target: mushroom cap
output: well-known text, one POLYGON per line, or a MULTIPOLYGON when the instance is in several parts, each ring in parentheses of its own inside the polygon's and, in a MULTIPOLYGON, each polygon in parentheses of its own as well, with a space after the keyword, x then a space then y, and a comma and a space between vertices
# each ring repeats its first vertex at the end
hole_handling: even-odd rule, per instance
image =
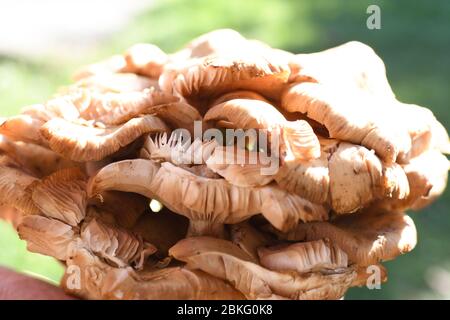
POLYGON ((233 50, 236 46, 243 45, 247 45, 247 40, 240 34, 236 31, 231 29, 219 29, 207 33, 200 36, 194 39, 187 44, 186 48, 189 49, 191 58, 196 57, 203 57, 215 54, 224 54, 228 53, 233 50))
POLYGON ((114 93, 122 93, 143 91, 144 90, 151 87, 158 88, 158 82, 154 79, 132 73, 115 73, 113 74, 100 74, 87 77, 79 80, 74 84, 65 89, 61 90, 63 94, 68 94, 76 90, 85 89, 96 92, 103 93, 113 92, 114 93))
POLYGON ((94 92, 90 93, 87 99, 89 100, 88 106, 81 113, 81 117, 87 120, 94 120, 109 125, 116 125, 121 124, 143 113, 150 108, 159 105, 177 102, 180 99, 158 90, 154 88, 152 88, 137 92, 115 93, 106 93, 102 94, 94 92))
POLYGON ((39 213, 39 210, 32 199, 31 187, 39 180, 37 178, 16 167, 9 165, 3 159, 0 163, 0 204, 7 204, 19 210, 23 214, 35 214, 39 213))
POLYGON ((280 167, 274 178, 277 183, 281 188, 293 193, 300 195, 315 203, 324 203, 328 201, 330 179, 329 175, 328 160, 329 154, 322 152, 320 158, 305 161, 305 160, 296 159, 289 161, 285 161, 280 167))
POLYGON ((356 276, 355 272, 348 268, 335 273, 326 274, 318 273, 299 274, 295 272, 277 272, 266 269, 253 262, 252 257, 230 242, 225 240, 207 237, 196 237, 182 240, 169 250, 170 255, 186 263, 190 269, 199 269, 220 279, 230 282, 234 287, 245 295, 247 299, 278 299, 282 298, 295 299, 337 299, 341 298, 356 276))
POLYGON ((328 219, 328 210, 323 206, 314 204, 296 195, 290 194, 274 185, 257 188, 245 188, 233 185, 222 179, 214 179, 202 177, 167 162, 162 163, 160 167, 152 161, 143 159, 123 161, 111 164, 100 170, 96 176, 92 178, 89 189, 91 196, 107 190, 115 190, 127 192, 135 192, 151 198, 156 198, 172 211, 194 220, 203 220, 218 223, 237 223, 261 212, 277 229, 286 230, 295 226, 300 221, 320 221, 328 219))
POLYGON ((18 233, 21 239, 27 241, 27 249, 32 252, 38 253, 50 256, 60 260, 66 260, 68 257, 68 252, 69 244, 75 241, 76 235, 72 227, 58 220, 36 215, 32 215, 24 217, 18 227, 18 233))
POLYGON ((273 247, 260 247, 258 250, 259 260, 262 266, 271 270, 283 272, 290 271, 295 271, 299 273, 305 273, 314 271, 339 269, 348 267, 348 259, 347 254, 338 247, 328 241, 320 240, 315 241, 302 242, 291 244, 278 245, 273 247))
POLYGON ((144 114, 154 114, 161 118, 166 124, 175 129, 187 129, 192 136, 194 134, 195 122, 202 121, 202 117, 196 108, 187 103, 183 102, 171 102, 153 106, 143 111, 144 114))
POLYGON ((151 255, 157 251, 156 247, 149 243, 144 243, 141 237, 132 233, 128 230, 109 225, 95 218, 94 218, 82 225, 81 234, 81 238, 85 246, 100 257, 104 258, 115 266, 124 268, 129 265, 134 265, 138 270, 143 267, 144 260, 147 256, 151 255))
POLYGON ((370 208, 354 214, 340 216, 329 222, 316 222, 300 224, 293 230, 286 235, 286 239, 300 241, 313 241, 323 239, 328 239, 347 253, 350 262, 355 263, 362 266, 366 266, 380 262, 393 259, 399 255, 409 252, 415 247, 417 240, 416 229, 413 220, 408 216, 400 212, 388 212, 381 209, 374 208, 370 208))
POLYGON ((284 92, 281 101, 281 105, 286 111, 304 113, 310 118, 324 125, 328 131, 331 138, 336 138, 341 140, 363 145, 369 149, 374 149, 377 155, 387 163, 395 162, 399 154, 408 154, 411 148, 411 138, 408 131, 396 121, 397 117, 386 117, 387 109, 392 110, 393 101, 385 99, 378 99, 361 91, 349 91, 341 88, 315 83, 299 83, 292 86, 284 92), (386 109, 386 113, 382 111, 386 109))
POLYGON ((59 170, 36 183, 32 187, 32 199, 35 204, 45 216, 60 220, 69 225, 76 226, 83 220, 86 214, 87 198, 86 188, 87 186, 87 177, 77 168, 59 170))
MULTIPOLYGON (((234 146, 217 146, 211 156, 206 161, 206 165, 210 169, 224 178, 233 185, 244 187, 257 187, 269 184, 273 179, 273 175, 265 174, 265 170, 270 170, 271 163, 264 163, 265 159, 270 160, 266 154, 262 152, 249 151, 244 149, 239 149, 234 146)), ((275 160, 278 166, 278 159, 275 160)))
POLYGON ((250 99, 232 99, 213 107, 205 114, 204 121, 215 121, 217 122, 224 121, 230 124, 233 128, 244 129, 264 129, 271 133, 275 128, 280 130, 280 151, 286 158, 310 159, 319 157, 320 153, 320 147, 318 139, 310 125, 305 120, 300 120, 292 122, 288 122, 280 112, 275 107, 268 103, 260 100, 250 99))
POLYGON ((212 96, 240 89, 254 91, 270 98, 278 98, 284 86, 288 79, 290 71, 286 63, 275 57, 255 52, 244 52, 238 53, 234 52, 226 55, 213 55, 200 58, 195 58, 167 66, 160 78, 160 86, 164 91, 172 92, 189 99, 212 96))
POLYGON ((164 65, 169 61, 169 56, 160 49, 156 45, 144 43, 140 43, 132 46, 127 50, 124 56, 126 63, 125 71, 143 75, 152 78, 158 79, 163 70, 164 65))
POLYGON ((150 115, 146 115, 138 118, 134 118, 119 126, 103 127, 95 126, 91 124, 81 124, 64 120, 60 118, 56 118, 49 121, 41 128, 42 135, 46 138, 51 149, 67 158, 76 161, 98 161, 116 152, 122 147, 127 146, 145 133, 153 133, 169 131, 168 127, 157 117, 150 115))
POLYGON ((78 104, 82 104, 85 100, 85 95, 83 90, 78 90, 74 92, 69 96, 57 96, 49 100, 44 104, 36 104, 24 107, 21 111, 21 115, 29 116, 35 121, 37 126, 40 123, 44 123, 52 118, 59 117, 70 121, 78 119, 80 116, 80 110, 75 106, 75 102, 78 104))
POLYGON ((91 178, 88 185, 88 194, 91 198, 105 191, 109 191, 113 190, 118 191, 137 193, 152 199, 155 195, 149 190, 149 185, 154 178, 159 169, 159 165, 154 161, 142 159, 136 159, 134 160, 124 160, 110 164, 101 169, 96 175, 91 178))
POLYGON ((315 53, 294 55, 290 60, 291 69, 295 70, 290 76, 291 81, 299 81, 303 80, 316 82, 324 84, 330 84, 334 86, 346 86, 351 89, 364 90, 371 94, 394 98, 395 96, 387 80, 385 66, 381 58, 376 54, 372 48, 367 45, 357 41, 351 41, 336 47, 315 53))
POLYGON ((228 101, 230 100, 239 99, 248 99, 259 100, 267 103, 271 103, 268 100, 261 95, 255 92, 246 90, 236 90, 238 91, 234 91, 226 93, 222 95, 216 99, 211 103, 211 106, 215 106, 228 101))
POLYGON ((44 122, 31 116, 25 114, 8 118, 0 124, 0 135, 3 135, 13 140, 27 142, 45 146, 47 145, 47 143, 40 133, 40 129, 44 122))
POLYGON ((313 203, 297 195, 289 193, 275 185, 271 185, 260 188, 262 202, 260 210, 263 216, 277 229, 286 232, 294 228, 301 222, 320 221, 328 220, 329 209, 325 206, 313 203))
POLYGON ((103 262, 89 251, 82 248, 76 248, 71 256, 67 261, 68 268, 61 282, 66 291, 79 297, 90 299, 135 299, 139 300, 146 299, 193 299, 202 300, 207 299, 238 300, 243 299, 242 295, 225 282, 200 271, 190 270, 180 267, 173 267, 159 270, 155 270, 135 272, 132 268, 115 268, 103 262), (81 273, 81 285, 79 289, 71 285, 70 266, 77 266, 81 273))
POLYGON ((235 128, 248 129, 271 129, 283 125, 287 122, 283 115, 273 106, 271 104, 261 100, 251 99, 231 99, 210 108, 204 117, 205 121, 215 121, 224 120, 233 123, 235 128))
POLYGON ((390 210, 400 211, 410 209, 418 210, 431 203, 444 192, 447 183, 448 173, 450 168, 450 164, 446 156, 442 155, 437 149, 431 149, 414 158, 410 159, 408 163, 402 165, 402 170, 406 175, 410 191, 406 197, 397 199, 387 199, 380 203, 380 207, 390 210))
POLYGON ((330 186, 330 197, 332 208, 338 213, 350 213, 355 211, 369 203, 374 199, 380 197, 382 188, 382 165, 380 161, 374 153, 361 146, 354 145, 347 143, 340 143, 339 147, 331 156, 329 160, 330 186))
POLYGON ((328 203, 337 214, 347 214, 366 206, 375 200, 387 198, 398 199, 405 199, 409 193, 409 187, 406 175, 401 166, 395 163, 389 164, 384 163, 371 151, 361 146, 335 140, 321 139, 321 158, 305 161, 296 159, 292 160, 284 160, 276 175, 275 179, 280 187, 288 191, 299 195, 315 203, 328 203))
POLYGON ((6 137, 0 135, 0 152, 3 152, 7 154, 9 158, 13 159, 16 163, 34 176, 40 178, 48 175, 60 169, 80 166, 80 164, 63 158, 58 154, 41 146, 30 143, 27 143, 19 141, 12 141, 6 137))

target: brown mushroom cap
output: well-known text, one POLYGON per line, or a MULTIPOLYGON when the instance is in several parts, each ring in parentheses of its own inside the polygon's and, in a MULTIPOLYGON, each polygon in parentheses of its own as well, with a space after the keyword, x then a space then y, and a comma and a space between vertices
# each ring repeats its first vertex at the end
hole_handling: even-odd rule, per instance
POLYGON ((329 222, 317 222, 300 224, 293 230, 287 234, 287 239, 299 241, 311 241, 323 239, 328 239, 334 244, 338 245, 348 256, 350 262, 365 266, 378 263, 379 262, 393 259, 399 255, 409 252, 415 247, 417 240, 415 225, 410 217, 399 212, 388 212, 374 208, 350 215, 340 216, 329 222))
POLYGON ((330 193, 331 203, 334 210, 339 213, 346 213, 353 212, 357 210, 374 199, 380 197, 382 193, 382 164, 375 154, 363 147, 345 143, 341 143, 336 151, 331 156, 329 160, 330 184, 330 193))
POLYGON ((351 41, 339 46, 316 53, 294 55, 290 60, 291 69, 297 70, 291 74, 291 80, 296 81, 303 80, 312 81, 324 84, 330 84, 334 86, 347 86, 351 89, 364 90, 372 94, 393 98, 394 95, 386 77, 386 72, 384 64, 380 57, 376 54, 372 48, 358 41, 351 41))
POLYGON ((281 102, 282 108, 290 112, 300 112, 305 114, 310 118, 324 125, 327 129, 331 137, 365 146, 369 149, 374 149, 378 156, 388 163, 395 162, 399 154, 408 154, 411 148, 411 138, 408 131, 403 127, 398 125, 393 117, 383 117, 383 110, 392 106, 393 101, 385 99, 378 99, 361 91, 348 91, 344 89, 315 83, 300 83, 292 86, 284 92, 281 102))
POLYGON ((418 210, 431 203, 444 192, 447 182, 448 172, 450 168, 450 164, 446 156, 442 155, 438 150, 431 149, 414 158, 410 159, 408 163, 401 165, 407 177, 410 191, 406 197, 398 199, 385 199, 379 206, 390 210, 402 210, 413 209, 418 210))
POLYGON ((284 161, 276 175, 275 179, 281 188, 299 195, 315 203, 328 203, 336 213, 350 213, 368 205, 375 200, 387 198, 398 199, 405 199, 409 193, 409 187, 405 173, 399 165, 394 163, 389 165, 383 162, 372 152, 362 146, 337 141, 321 139, 322 143, 322 153, 320 158, 307 161, 297 160, 284 161))
POLYGON ((86 214, 87 198, 86 188, 87 177, 77 168, 72 169, 64 169, 56 172, 34 184, 32 188, 32 198, 35 204, 42 212, 46 216, 60 220, 72 226, 77 226, 84 218, 86 214))
POLYGON ((243 298, 242 295, 225 282, 200 271, 192 271, 185 268, 177 267, 155 270, 136 272, 131 268, 114 268, 103 262, 97 257, 87 250, 81 248, 75 250, 67 261, 68 269, 61 282, 66 291, 77 296, 89 299, 121 299, 125 300, 134 299, 195 299, 199 300, 206 299, 238 300, 243 298), (71 266, 77 266, 81 272, 81 285, 78 289, 73 285, 70 271, 71 266))
POLYGON ((104 127, 97 127, 87 124, 80 124, 57 118, 50 120, 41 128, 41 132, 48 142, 52 150, 57 152, 65 157, 75 161, 93 161, 100 160, 117 151, 121 148, 131 143, 145 133, 150 133, 165 132, 169 130, 162 120, 152 115, 147 115, 142 117, 132 119, 120 126, 104 127))
POLYGON ((88 105, 81 113, 81 117, 87 120, 94 120, 109 125, 116 125, 121 124, 135 117, 144 112, 151 107, 176 102, 180 99, 156 89, 152 88, 143 91, 122 93, 106 93, 102 94, 94 92, 88 94, 88 105))
POLYGON ((245 45, 247 44, 247 40, 239 33, 233 30, 229 29, 220 29, 209 32, 198 37, 189 42, 186 47, 190 52, 190 57, 203 57, 215 54, 221 54, 228 53, 233 50, 235 46, 240 44, 245 45))
POLYGON ((286 230, 293 227, 300 221, 320 221, 328 219, 328 212, 326 208, 312 203, 296 195, 290 194, 274 185, 251 189, 235 186, 222 179, 212 179, 199 176, 167 162, 161 164, 160 169, 155 162, 147 160, 132 160, 114 163, 103 168, 92 180, 90 184, 90 196, 108 190, 115 190, 129 192, 136 192, 151 198, 156 198, 171 210, 194 220, 203 220, 218 223, 237 223, 261 212, 277 229, 286 230))
MULTIPOLYGON (((212 154, 206 161, 207 167, 224 178, 233 185, 244 187, 257 187, 269 184, 273 179, 273 175, 264 174, 264 169, 269 170, 271 165, 270 163, 262 163, 262 160, 265 154, 261 152, 250 151, 246 150, 240 150, 233 146, 224 147, 222 146, 217 146, 212 154)), ((278 159, 274 159, 277 163, 278 166, 278 159)))
POLYGON ((233 100, 228 100, 209 109, 205 116, 205 121, 213 121, 224 120, 233 123, 235 128, 248 129, 271 129, 282 125, 286 123, 286 119, 284 117, 275 107, 268 103, 261 100, 249 99, 231 99, 233 100))
POLYGON ((3 135, 13 140, 27 142, 45 146, 47 145, 47 143, 40 133, 40 129, 44 122, 40 120, 36 119, 31 116, 25 114, 11 117, 3 121, 0 125, 0 135, 3 135))
POLYGON ((120 228, 104 223, 94 218, 83 225, 81 232, 81 238, 84 243, 90 250, 114 265, 118 267, 125 267, 131 264, 140 270, 143 266, 144 260, 147 256, 151 255, 157 251, 156 247, 149 243, 144 242, 141 237, 136 235, 125 229, 120 228))
POLYGON ((196 58, 176 64, 169 65, 160 77, 160 88, 171 93, 173 92, 187 98, 196 98, 202 96, 210 96, 240 89, 254 91, 266 96, 273 98, 278 98, 284 85, 287 81, 290 71, 286 63, 272 56, 264 55, 254 52, 242 53, 238 54, 235 52, 231 54, 206 56, 202 58, 196 58))
POLYGON ((38 253, 54 257, 60 260, 66 260, 68 257, 68 252, 69 244, 75 241, 76 236, 72 227, 58 220, 36 215, 24 217, 18 227, 18 233, 21 239, 27 241, 27 249, 32 252, 38 253))
POLYGON ((315 203, 324 203, 328 200, 330 179, 329 175, 328 160, 329 154, 322 152, 320 158, 308 160, 308 161, 296 159, 284 162, 280 167, 274 178, 280 187, 288 191, 302 196, 315 203))
POLYGON ((7 204, 19 210, 23 214, 34 214, 39 213, 39 210, 33 202, 31 194, 31 188, 38 180, 37 178, 9 164, 2 160, 0 163, 0 204, 7 204))
POLYGON ((324 270, 333 270, 348 267, 348 261, 347 254, 338 247, 327 241, 321 240, 316 241, 302 242, 291 244, 285 244, 267 248, 262 246, 258 250, 259 260, 262 266, 271 270, 284 272, 289 271, 295 271, 301 273, 324 270))
POLYGON ((110 92, 115 93, 138 92, 153 87, 158 88, 158 83, 155 79, 151 79, 147 77, 137 75, 133 73, 117 73, 113 74, 100 74, 91 76, 81 79, 72 85, 66 88, 61 91, 62 94, 68 94, 81 89, 85 89, 100 93, 106 93, 110 92))
POLYGON ((307 159, 317 158, 320 154, 320 147, 318 139, 310 125, 305 120, 300 120, 292 122, 288 122, 280 112, 275 107, 268 103, 260 100, 250 99, 232 99, 213 107, 205 114, 204 121, 224 121, 231 124, 232 128, 245 129, 266 129, 269 133, 276 129, 280 129, 280 148, 279 152, 286 158, 307 159))
POLYGON ((248 99, 259 100, 267 103, 271 103, 268 100, 261 95, 255 92, 246 90, 236 90, 238 91, 234 91, 226 93, 222 95, 216 99, 211 103, 211 106, 215 106, 228 101, 230 100, 239 99, 248 99))
POLYGON ((182 240, 172 248, 169 253, 177 259, 186 262, 189 268, 202 270, 218 278, 231 282, 235 288, 244 294, 247 299, 278 299, 282 298, 295 299, 318 299, 322 298, 333 299, 341 298, 356 276, 355 272, 348 268, 335 273, 326 274, 319 273, 299 274, 295 272, 276 272, 268 270, 253 262, 253 259, 238 247, 229 241, 206 237, 196 237, 182 240))
POLYGON ((6 137, 0 135, 0 151, 5 153, 19 165, 38 178, 46 176, 60 169, 80 166, 80 164, 63 158, 58 154, 41 146, 29 143, 18 141, 12 141, 6 137))
POLYGON ((188 130, 192 136, 194 133, 194 126, 196 121, 202 121, 202 117, 196 108, 187 103, 183 102, 171 102, 150 107, 143 111, 144 114, 154 114, 161 118, 166 124, 175 129, 179 128, 188 130))
POLYGON ((127 50, 124 56, 127 65, 124 69, 125 71, 143 75, 152 78, 158 78, 163 70, 164 65, 169 61, 168 55, 164 53, 161 49, 156 46, 152 44, 147 44, 142 43, 134 45, 127 50))

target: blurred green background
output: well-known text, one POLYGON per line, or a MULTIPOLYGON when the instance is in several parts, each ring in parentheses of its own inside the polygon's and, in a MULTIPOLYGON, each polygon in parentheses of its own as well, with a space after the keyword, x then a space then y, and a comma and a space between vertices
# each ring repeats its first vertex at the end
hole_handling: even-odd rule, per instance
MULTIPOLYGON (((428 1, 334 1, 326 0, 316 1, 223 0, 207 1, 199 0, 173 1, 153 1, 151 6, 141 10, 120 30, 96 42, 94 48, 79 55, 50 54, 25 58, 18 55, 0 55, 0 117, 17 113, 22 106, 42 101, 52 95, 59 86, 70 83, 70 74, 80 65, 98 60, 114 53, 120 53, 135 42, 152 42, 168 52, 179 49, 192 38, 216 28, 233 28, 247 36, 265 41, 271 45, 297 53, 319 51, 352 40, 359 40, 372 46, 385 62, 389 80, 399 100, 430 107, 446 128, 450 128, 450 1, 444 0, 428 1), (367 8, 372 3, 381 7, 381 30, 369 30, 366 26, 367 8)), ((450 193, 448 189, 441 199, 421 213, 411 213, 418 229, 419 243, 413 252, 388 263, 389 281, 379 290, 369 290, 365 288, 350 289, 346 299, 400 299, 427 298, 450 299, 450 193)), ((49 258, 26 252, 24 243, 18 239, 10 226, 0 221, 0 265, 5 265, 21 271, 41 275, 51 281, 58 281, 63 268, 49 258)))

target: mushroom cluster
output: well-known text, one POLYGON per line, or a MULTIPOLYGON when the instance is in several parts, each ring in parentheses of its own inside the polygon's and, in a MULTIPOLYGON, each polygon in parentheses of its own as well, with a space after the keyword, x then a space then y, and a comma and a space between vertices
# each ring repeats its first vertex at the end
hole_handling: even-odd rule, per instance
POLYGON ((199 37, 174 54, 167 54, 152 44, 136 44, 124 53, 84 68, 75 74, 75 83, 62 89, 46 103, 25 107, 20 115, 0 119, 0 204, 4 205, 2 212, 15 223, 20 237, 26 241, 30 251, 52 256, 66 264, 66 271, 61 284, 67 292, 88 299, 340 299, 350 287, 365 285, 376 268, 380 282, 386 281, 386 271, 381 264, 413 249, 416 244, 416 230, 412 220, 404 211, 421 209, 437 198, 445 188, 450 163, 443 154, 450 151, 449 136, 429 109, 397 101, 388 83, 383 62, 370 47, 358 42, 350 42, 322 52, 307 54, 293 54, 244 37, 232 30, 217 30, 199 37))

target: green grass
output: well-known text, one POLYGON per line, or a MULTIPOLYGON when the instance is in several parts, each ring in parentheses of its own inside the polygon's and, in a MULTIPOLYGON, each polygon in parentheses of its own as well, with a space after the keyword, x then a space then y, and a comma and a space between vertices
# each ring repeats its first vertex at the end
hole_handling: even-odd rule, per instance
MULTIPOLYGON (((260 39, 274 46, 297 52, 308 52, 320 50, 352 40, 359 40, 372 46, 385 62, 389 80, 399 100, 430 107, 446 128, 450 128, 450 58, 450 18, 450 1, 438 0, 433 2, 400 0, 394 1, 345 1, 318 0, 314 1, 225 0, 215 1, 195 0, 187 1, 171 0, 159 3, 151 10, 140 15, 125 29, 105 44, 93 55, 84 57, 78 61, 59 60, 39 61, 27 61, 0 57, 0 116, 15 114, 21 106, 42 101, 51 95, 61 85, 69 83, 70 75, 76 64, 90 62, 124 50, 130 45, 137 42, 153 42, 168 52, 175 50, 194 37, 213 29, 227 27, 236 29, 248 37, 260 39), (366 9, 369 4, 379 4, 381 8, 382 30, 367 30, 366 25, 366 9)), ((428 279, 431 268, 438 267, 450 273, 450 231, 450 193, 448 190, 440 200, 422 212, 411 214, 416 223, 419 235, 419 244, 413 252, 386 264, 389 270, 389 282, 382 286, 382 290, 352 289, 347 296, 348 299, 360 298, 387 299, 410 298, 450 298, 429 285, 428 279)), ((51 279, 58 280, 62 268, 52 260, 25 253, 25 246, 5 224, 0 224, 0 262, 21 271, 26 270, 42 274, 51 279)))

